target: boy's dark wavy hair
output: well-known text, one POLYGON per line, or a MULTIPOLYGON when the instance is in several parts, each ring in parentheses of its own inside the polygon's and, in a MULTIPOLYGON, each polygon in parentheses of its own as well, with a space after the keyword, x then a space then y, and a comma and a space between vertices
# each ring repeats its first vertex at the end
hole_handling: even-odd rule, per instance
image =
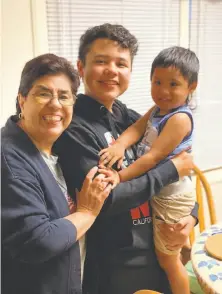
POLYGON ((135 36, 130 33, 126 28, 121 25, 115 24, 106 23, 101 25, 100 25, 90 28, 81 36, 80 41, 78 57, 82 62, 85 65, 85 61, 87 53, 88 53, 93 42, 98 39, 105 39, 103 38, 109 39, 115 41, 119 44, 120 47, 129 49, 132 61, 137 52, 138 48, 138 42, 135 36))

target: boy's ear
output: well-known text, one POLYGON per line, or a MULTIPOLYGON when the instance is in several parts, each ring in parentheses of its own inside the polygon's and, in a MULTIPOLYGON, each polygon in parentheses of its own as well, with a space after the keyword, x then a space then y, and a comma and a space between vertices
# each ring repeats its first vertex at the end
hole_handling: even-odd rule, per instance
POLYGON ((78 72, 80 77, 83 78, 84 74, 84 66, 82 61, 80 60, 78 60, 77 63, 78 72))
POLYGON ((197 86, 197 82, 193 82, 189 87, 190 91, 190 95, 191 94, 196 90, 197 86))

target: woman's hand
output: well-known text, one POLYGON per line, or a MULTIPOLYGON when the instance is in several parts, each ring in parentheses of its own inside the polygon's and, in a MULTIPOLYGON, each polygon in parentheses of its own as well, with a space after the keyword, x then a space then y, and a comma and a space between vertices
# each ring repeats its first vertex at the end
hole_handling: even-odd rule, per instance
POLYGON ((103 205, 105 200, 108 196, 112 189, 112 185, 103 181, 104 175, 100 174, 94 178, 99 168, 95 167, 90 170, 85 179, 83 183, 81 191, 77 193, 76 201, 77 199, 76 210, 73 205, 69 203, 69 208, 72 210, 70 214, 64 218, 68 220, 75 226, 76 230, 76 240, 79 240, 88 230, 91 227, 99 213, 103 205))
POLYGON ((105 177, 103 181, 109 183, 113 184, 112 185, 112 189, 114 189, 120 182, 120 178, 119 174, 116 170, 107 168, 104 166, 99 166, 99 168, 98 172, 104 175, 105 175, 105 177))
POLYGON ((98 169, 97 167, 93 167, 89 172, 84 180, 82 188, 80 192, 77 192, 77 207, 76 211, 79 212, 85 212, 90 213, 96 217, 99 213, 103 205, 105 200, 108 196, 110 193, 112 189, 112 185, 109 183, 103 181, 103 180, 105 176, 102 174, 99 175, 94 178, 95 174, 97 173, 98 169))
POLYGON ((189 236, 192 230, 196 223, 196 219, 192 216, 190 215, 181 219, 178 223, 170 225, 170 224, 163 223, 159 225, 160 233, 162 238, 166 243, 167 244, 166 248, 170 250, 177 250, 183 247, 186 243, 189 236))

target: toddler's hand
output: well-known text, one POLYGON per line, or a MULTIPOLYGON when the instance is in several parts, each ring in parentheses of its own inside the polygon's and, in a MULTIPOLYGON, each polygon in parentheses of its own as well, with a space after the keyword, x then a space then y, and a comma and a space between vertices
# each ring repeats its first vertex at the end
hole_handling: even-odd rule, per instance
POLYGON ((109 168, 111 168, 112 167, 114 163, 118 161, 117 168, 120 169, 123 162, 123 161, 125 150, 123 146, 117 142, 115 142, 115 143, 107 148, 100 151, 99 153, 100 159, 99 164, 101 165, 105 165, 109 168))

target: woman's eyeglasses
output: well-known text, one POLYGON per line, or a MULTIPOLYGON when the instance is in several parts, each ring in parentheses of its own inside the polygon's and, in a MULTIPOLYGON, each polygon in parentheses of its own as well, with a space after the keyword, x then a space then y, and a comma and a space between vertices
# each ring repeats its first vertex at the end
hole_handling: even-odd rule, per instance
POLYGON ((49 92, 39 92, 41 93, 36 93, 32 94, 37 103, 42 104, 46 104, 50 102, 50 101, 54 99, 58 99, 59 103, 64 106, 70 106, 74 105, 77 98, 74 94, 70 95, 71 94, 61 94, 56 97, 51 93, 49 92))

